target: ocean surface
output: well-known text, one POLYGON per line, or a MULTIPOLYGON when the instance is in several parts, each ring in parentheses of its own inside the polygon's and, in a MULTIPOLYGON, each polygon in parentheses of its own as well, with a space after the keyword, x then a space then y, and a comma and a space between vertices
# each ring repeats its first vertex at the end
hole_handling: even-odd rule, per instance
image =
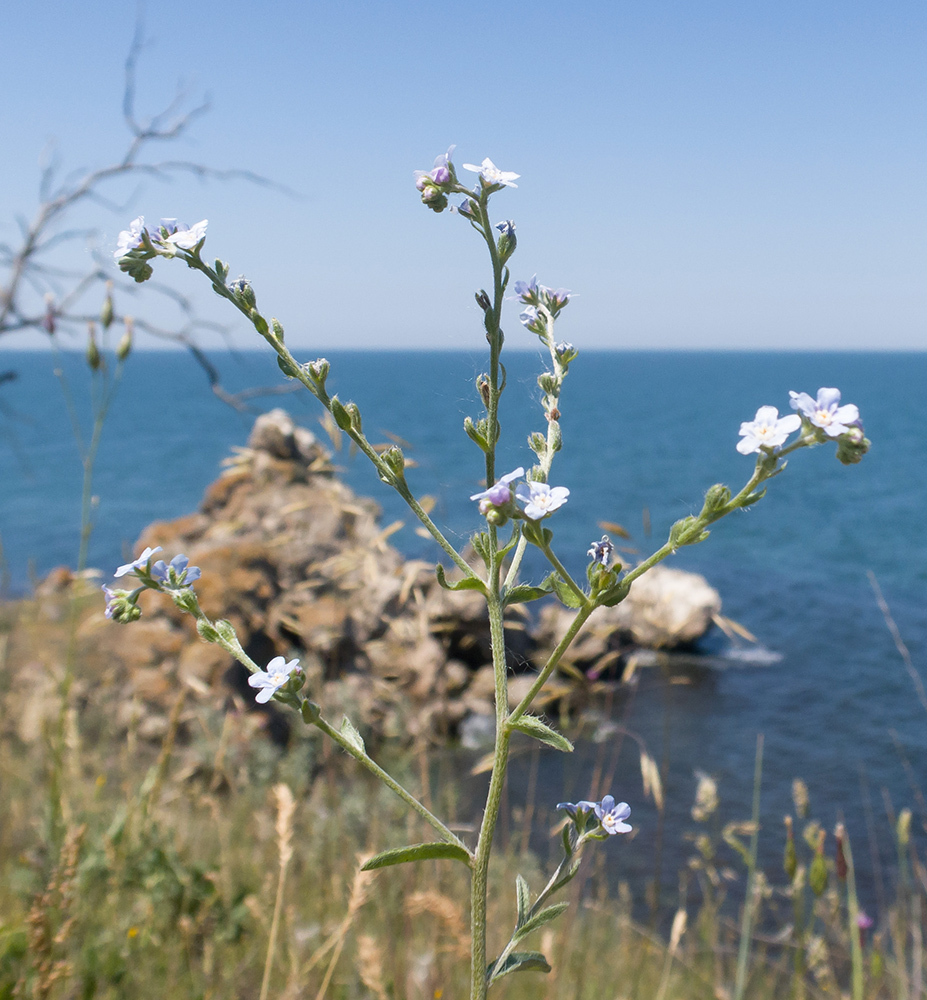
MULTIPOLYGON (((758 637, 758 644, 732 643, 717 631, 703 640, 700 660, 682 673, 645 668, 635 689, 606 708, 611 721, 632 732, 668 770, 666 823, 661 835, 654 807, 643 798, 635 743, 608 723, 571 758, 544 753, 535 800, 585 799, 592 769, 614 775, 609 788, 630 803, 637 836, 610 859, 624 875, 647 876, 661 837, 667 845, 666 882, 673 891, 685 831, 696 827, 689 814, 699 770, 718 779, 722 821, 748 818, 757 734, 764 734, 762 851, 772 866, 782 854, 781 817, 791 810, 791 779, 801 776, 811 791, 811 813, 830 828, 841 817, 847 822, 870 906, 875 908, 891 850, 888 816, 927 791, 927 717, 876 603, 867 573, 874 573, 920 675, 927 674, 927 353, 580 353, 568 377, 562 401, 563 451, 557 456, 550 482, 571 488, 570 502, 551 519, 557 551, 570 570, 582 574, 587 546, 602 534, 601 521, 623 524, 642 556, 661 544, 672 521, 700 509, 704 489, 719 481, 738 489, 752 472, 753 459, 736 453, 739 425, 767 403, 789 413, 788 392, 836 385, 860 410, 873 449, 859 466, 843 467, 828 446, 796 453, 760 503, 715 525, 709 540, 677 554, 669 563, 704 574, 723 596, 724 612, 758 637)), ((125 559, 145 524, 192 511, 233 446, 244 445, 255 414, 240 414, 216 400, 198 366, 187 355, 156 352, 132 356, 103 434, 94 482, 96 524, 89 564, 110 569, 125 559)), ((6 352, 0 370, 16 369, 19 379, 0 386, 0 522, 6 591, 17 594, 55 565, 76 563, 82 469, 54 366, 64 369, 87 436, 89 383, 82 356, 6 352)), ((371 441, 400 439, 416 466, 407 476, 415 492, 435 497, 434 519, 459 543, 481 524, 469 495, 481 488, 481 454, 462 432, 463 417, 479 415, 473 382, 485 359, 473 353, 333 352, 329 389, 359 404, 371 441)), ((542 363, 536 353, 509 353, 498 470, 532 464, 525 437, 545 428, 535 379, 542 363)), ((385 524, 401 518, 406 526, 390 540, 410 556, 436 558, 434 545, 416 534, 410 517, 362 459, 341 451, 337 458, 351 487, 380 501, 385 524)), ((281 384, 276 362, 265 353, 211 354, 228 389, 281 384)), ((323 437, 316 401, 302 393, 251 400, 256 409, 281 405, 323 437)), ((509 791, 514 804, 524 795, 531 763, 517 758, 509 791)))

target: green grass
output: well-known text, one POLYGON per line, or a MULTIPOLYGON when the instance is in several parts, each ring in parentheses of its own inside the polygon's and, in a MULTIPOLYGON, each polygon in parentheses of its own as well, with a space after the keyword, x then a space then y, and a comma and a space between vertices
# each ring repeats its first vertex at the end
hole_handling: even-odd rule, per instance
MULTIPOLYGON (((0 757, 0 998, 260 998, 267 967, 266 997, 360 1000, 450 1000, 467 996, 468 926, 466 872, 449 862, 430 862, 359 874, 360 857, 422 838, 422 831, 395 799, 341 753, 299 728, 287 753, 277 750, 260 732, 259 716, 235 707, 223 714, 178 695, 166 735, 157 743, 143 739, 136 727, 115 725, 114 693, 93 690, 94 663, 75 664, 76 711, 69 714, 64 754, 50 752, 59 713, 53 704, 45 737, 28 743, 19 736, 14 716, 20 691, 10 686, 11 656, 22 656, 29 641, 6 642, 13 615, 6 606, 0 621, 4 722, 0 757), (278 824, 280 783, 288 787, 296 804, 290 819, 278 824), (278 926, 270 965, 267 952, 279 886, 278 926), (292 855, 281 879, 281 846, 292 843, 292 855)), ((701 789, 690 865, 681 873, 678 909, 656 914, 660 933, 633 918, 640 911, 626 886, 609 891, 607 851, 592 851, 569 889, 570 909, 527 944, 547 954, 554 971, 511 976, 493 988, 495 998, 572 1000, 713 1000, 734 997, 739 951, 745 966, 743 995, 751 1000, 833 997, 913 999, 922 995, 924 871, 903 828, 898 838, 899 870, 894 902, 865 939, 854 970, 850 918, 856 900, 834 872, 832 838, 822 864, 812 865, 819 830, 805 818, 796 821, 794 874, 755 873, 750 941, 739 938, 752 830, 748 823, 715 830, 711 789, 701 789), (818 895, 808 885, 824 871, 829 883, 818 895)), ((537 888, 547 866, 522 848, 500 842, 491 876, 490 948, 502 946, 513 919, 513 885, 519 871, 537 888)), ((434 769, 429 761, 408 753, 394 761, 402 779, 418 788, 434 769)), ((28 606, 19 618, 39 662, 54 662, 37 647, 49 640, 28 606)), ((443 813, 453 815, 455 787, 444 780, 425 792, 443 813)))

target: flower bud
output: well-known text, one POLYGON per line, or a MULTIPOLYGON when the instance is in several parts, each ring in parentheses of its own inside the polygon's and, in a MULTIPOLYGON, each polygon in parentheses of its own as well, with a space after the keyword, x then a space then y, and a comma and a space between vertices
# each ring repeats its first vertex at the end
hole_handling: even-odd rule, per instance
POLYGON ((214 624, 219 636, 223 641, 232 645, 238 645, 238 638, 234 628, 230 622, 226 620, 217 620, 214 624))
POLYGON ((281 323, 276 318, 272 318, 271 323, 271 327, 274 336, 277 341, 282 344, 284 341, 284 329, 281 323))
POLYGON ((203 640, 210 643, 216 643, 219 639, 219 632, 214 626, 205 619, 198 619, 196 625, 197 631, 203 640))
POLYGON ((714 484, 706 493, 702 512, 702 516, 709 516, 719 514, 731 499, 731 491, 725 484, 714 484))
POLYGON ((496 229, 500 231, 501 234, 498 240, 497 247, 498 252, 501 263, 506 263, 516 249, 517 243, 517 239, 515 233, 515 223, 511 220, 507 220, 496 225, 496 229))
POLYGON ((861 427, 851 427, 849 431, 838 438, 836 456, 841 463, 847 465, 859 463, 871 446, 871 441, 865 437, 861 427))
POLYGON ((345 409, 349 416, 351 425, 358 433, 362 433, 362 426, 361 415, 359 409, 355 403, 351 402, 345 404, 345 409))
POLYGON ((381 458, 393 473, 400 478, 404 476, 405 461, 401 449, 394 445, 387 449, 381 456, 381 458))
POLYGON ((475 293, 475 298, 477 303, 484 312, 488 312, 491 306, 491 303, 488 295, 483 289, 479 293, 475 293))
POLYGON ((547 442, 545 436, 539 432, 534 432, 529 435, 528 442, 530 448, 539 456, 545 455, 547 450, 547 442))
POLYGON ((106 296, 103 304, 101 308, 100 319, 100 323, 104 330, 108 330, 113 321, 114 315, 114 310, 112 296, 112 291, 113 285, 112 281, 106 281, 106 296))
POLYGON ((559 388, 559 381, 556 376, 549 372, 545 372, 538 376, 537 382, 542 391, 549 395, 556 395, 559 388))
POLYGON ((220 281, 224 282, 227 278, 229 271, 229 264, 217 258, 214 264, 214 269, 220 281))
POLYGON ((323 386, 330 369, 330 364, 326 358, 321 358, 313 362, 310 362, 307 366, 312 377, 323 386))
POLYGON ((91 322, 88 326, 88 344, 86 352, 86 359, 91 370, 96 371, 102 366, 103 360, 96 343, 95 336, 95 325, 91 322))
POLYGON ((249 311, 255 308, 256 304, 256 296, 252 286, 245 276, 240 275, 237 279, 230 283, 228 287, 232 293, 235 300, 242 305, 249 311))
POLYGON ((509 521, 509 514, 503 509, 490 504, 484 509, 484 502, 480 501, 480 511, 485 517, 487 522, 498 527, 504 526, 509 521))
POLYGON ((133 344, 134 322, 133 318, 128 316, 124 318, 124 332, 116 348, 116 356, 118 361, 122 362, 127 359, 131 351, 133 344))
POLYGON ((330 404, 331 412, 339 428, 344 431, 351 430, 351 417, 336 395, 331 398, 330 404))

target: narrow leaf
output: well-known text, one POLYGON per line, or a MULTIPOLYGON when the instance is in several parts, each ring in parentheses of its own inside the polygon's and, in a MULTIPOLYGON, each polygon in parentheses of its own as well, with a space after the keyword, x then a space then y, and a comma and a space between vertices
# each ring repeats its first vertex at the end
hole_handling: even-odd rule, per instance
POLYGON ((530 891, 526 881, 520 874, 516 876, 517 914, 516 927, 521 927, 525 921, 530 908, 530 891))
POLYGON ((444 568, 440 563, 436 567, 436 576, 439 584, 442 588, 450 591, 475 590, 485 592, 484 584, 477 577, 465 577, 459 581, 452 583, 447 580, 444 568))
POLYGON ((511 724, 513 728, 563 752, 573 752, 573 744, 559 733, 535 716, 523 716, 511 724))
POLYGON ((505 592, 504 599, 505 606, 533 601, 548 595, 551 592, 552 586, 546 586, 542 583, 541 585, 537 586, 526 584, 520 584, 512 587, 505 592))
POLYGON ((559 916, 570 904, 567 902, 562 902, 543 909, 532 917, 516 930, 514 938, 517 942, 528 934, 559 916))
POLYGON ((491 983, 512 972, 519 971, 541 971, 547 973, 551 971, 551 967, 544 956, 537 952, 512 952, 497 971, 493 962, 487 969, 487 981, 491 983))
POLYGON ((434 842, 414 845, 382 852, 369 859, 361 868, 364 872, 407 862, 434 859, 451 859, 461 861, 469 867, 470 863, 470 857, 466 850, 457 845, 444 842, 434 842))

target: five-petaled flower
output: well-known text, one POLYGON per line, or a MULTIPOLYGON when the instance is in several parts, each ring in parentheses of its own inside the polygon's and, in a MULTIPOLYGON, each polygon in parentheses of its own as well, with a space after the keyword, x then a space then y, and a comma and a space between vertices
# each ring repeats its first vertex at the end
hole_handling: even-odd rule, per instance
POLYGON ((600 803, 595 804, 594 811, 603 829, 610 835, 629 832, 633 829, 631 825, 624 822, 630 814, 630 808, 627 803, 622 802, 616 804, 613 796, 607 794, 600 803))
POLYGON ((524 303, 531 304, 538 302, 538 291, 537 276, 536 274, 527 282, 519 280, 515 282, 514 289, 517 297, 521 298, 524 303))
POLYGON ((587 553, 592 559, 594 563, 598 563, 607 568, 611 556, 614 550, 614 546, 607 535, 603 535, 600 541, 592 543, 587 553))
POLYGON ((256 696, 256 701, 262 704, 268 702, 278 690, 286 685, 294 671, 299 671, 299 659, 294 659, 287 662, 283 656, 276 656, 269 662, 265 671, 259 671, 252 673, 248 680, 249 686, 260 689, 256 696))
POLYGON ((120 232, 117 239, 117 248, 114 253, 114 257, 117 262, 130 251, 139 247, 143 241, 143 237, 145 232, 143 216, 139 216, 131 222, 128 229, 120 232))
POLYGON ((485 158, 480 166, 464 163, 463 168, 480 174, 483 183, 486 187, 497 185, 517 187, 514 181, 519 178, 520 174, 501 170, 495 166, 491 159, 485 158))
POLYGON ((742 422, 739 433, 743 439, 736 444, 738 452, 745 455, 781 445, 788 435, 800 427, 801 419, 796 413, 779 418, 777 408, 770 406, 763 406, 758 409, 754 422, 742 422))
POLYGON ((159 580, 169 588, 188 586, 200 578, 201 570, 195 566, 188 566, 189 561, 188 557, 182 554, 178 554, 171 560, 169 567, 162 559, 155 562, 151 570, 151 576, 159 580))
POLYGON ((848 432, 851 426, 857 426, 860 418, 858 408, 853 404, 840 405, 841 394, 839 389, 823 387, 818 390, 817 398, 813 399, 809 394, 790 391, 791 406, 802 414, 812 425, 821 428, 828 437, 837 437, 848 432))
POLYGON ((565 487, 551 487, 546 483, 532 481, 519 486, 516 492, 517 498, 526 504, 524 511, 525 517, 531 520, 538 520, 545 517, 565 503, 570 493, 569 489, 565 487))
POLYGON ((147 573, 151 556, 160 551, 161 551, 161 545, 153 548, 149 547, 145 549, 137 559, 132 562, 119 566, 113 575, 117 578, 121 577, 140 569, 144 569, 147 573))
POLYGON ((485 513, 484 503, 487 509, 491 506, 500 507, 512 501, 512 491, 509 484, 524 475, 524 467, 519 467, 512 472, 503 476, 487 489, 471 496, 470 500, 479 500, 481 513, 485 513))

